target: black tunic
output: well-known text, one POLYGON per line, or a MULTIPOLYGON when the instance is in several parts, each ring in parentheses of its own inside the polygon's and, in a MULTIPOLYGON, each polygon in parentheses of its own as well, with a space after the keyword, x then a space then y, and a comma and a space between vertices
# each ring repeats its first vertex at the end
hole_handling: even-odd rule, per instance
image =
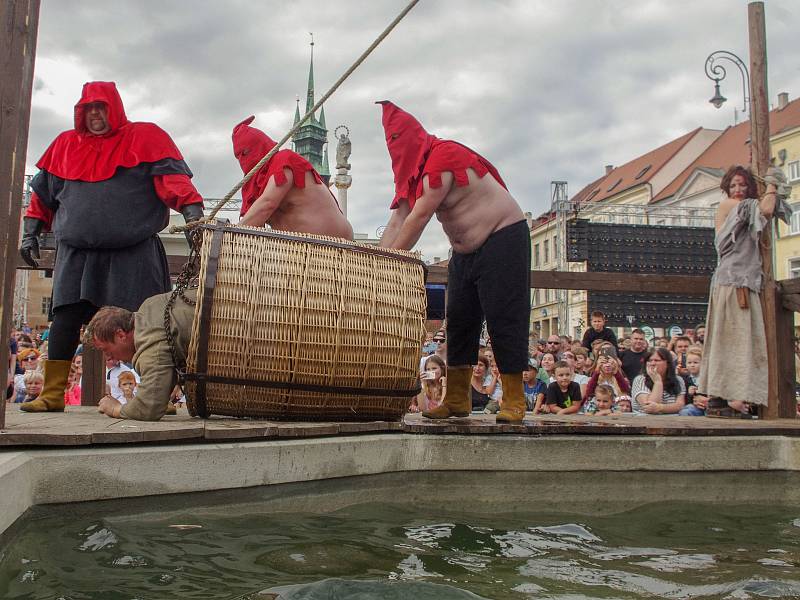
POLYGON ((53 309, 84 300, 96 306, 111 305, 135 311, 146 298, 171 290, 168 265, 164 248, 157 234, 168 225, 169 209, 156 194, 152 178, 157 175, 178 174, 192 175, 184 161, 167 158, 153 163, 142 163, 132 168, 119 168, 111 179, 95 182, 62 179, 42 169, 32 180, 31 187, 47 207, 54 211, 53 229, 57 246, 53 283, 53 309))

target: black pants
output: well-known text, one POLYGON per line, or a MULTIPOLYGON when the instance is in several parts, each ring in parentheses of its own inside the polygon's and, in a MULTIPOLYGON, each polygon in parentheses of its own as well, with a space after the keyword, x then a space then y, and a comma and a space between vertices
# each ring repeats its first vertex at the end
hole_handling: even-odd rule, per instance
POLYGON ((80 341, 80 332, 82 325, 88 323, 99 308, 86 301, 63 305, 53 309, 53 319, 48 340, 48 360, 71 360, 80 341))
POLYGON ((527 368, 530 313, 530 264, 531 260, 530 235, 526 221, 520 221, 493 233, 479 249, 469 254, 454 253, 449 263, 446 315, 447 321, 447 350, 449 366, 476 365, 482 324, 485 317, 497 365, 501 373, 520 373, 527 368))

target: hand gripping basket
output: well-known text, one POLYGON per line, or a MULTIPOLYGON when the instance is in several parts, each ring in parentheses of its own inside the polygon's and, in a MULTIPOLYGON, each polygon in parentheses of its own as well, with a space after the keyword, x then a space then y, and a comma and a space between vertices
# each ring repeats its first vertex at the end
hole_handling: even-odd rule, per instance
POLYGON ((210 414, 288 420, 364 420, 400 418, 418 390, 418 366, 426 312, 425 265, 410 252, 381 249, 336 238, 282 233, 264 229, 216 224, 203 226, 198 296, 185 376, 189 413, 207 418, 210 414))

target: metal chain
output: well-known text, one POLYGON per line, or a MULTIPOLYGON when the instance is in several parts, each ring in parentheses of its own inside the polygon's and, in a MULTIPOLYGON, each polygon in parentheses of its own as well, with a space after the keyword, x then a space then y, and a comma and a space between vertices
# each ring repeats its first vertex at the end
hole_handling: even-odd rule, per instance
POLYGON ((197 287, 196 283, 192 285, 199 275, 200 265, 200 255, 199 250, 202 239, 202 228, 195 228, 188 231, 191 239, 189 256, 176 281, 175 287, 165 307, 164 316, 164 329, 175 369, 180 374, 186 367, 185 362, 178 357, 171 326, 171 311, 178 297, 188 305, 193 306, 197 303, 186 297, 185 292, 192 287, 197 287))

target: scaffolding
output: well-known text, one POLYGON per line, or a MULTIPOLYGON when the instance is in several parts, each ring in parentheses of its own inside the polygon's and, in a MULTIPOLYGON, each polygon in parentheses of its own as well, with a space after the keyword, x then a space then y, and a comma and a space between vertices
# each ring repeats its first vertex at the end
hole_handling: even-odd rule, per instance
POLYGON ((714 227, 716 207, 704 207, 660 205, 594 204, 589 203, 582 205, 570 202, 567 211, 574 218, 588 219, 592 221, 613 224, 675 226, 698 227, 714 227))
MULTIPOLYGON (((566 234, 567 222, 572 211, 572 207, 568 197, 566 181, 551 181, 551 209, 555 215, 555 255, 556 267, 559 272, 568 270, 566 247, 567 234, 566 234)), ((567 290, 556 290, 556 297, 558 312, 558 330, 560 334, 569 334, 569 302, 567 290)))

